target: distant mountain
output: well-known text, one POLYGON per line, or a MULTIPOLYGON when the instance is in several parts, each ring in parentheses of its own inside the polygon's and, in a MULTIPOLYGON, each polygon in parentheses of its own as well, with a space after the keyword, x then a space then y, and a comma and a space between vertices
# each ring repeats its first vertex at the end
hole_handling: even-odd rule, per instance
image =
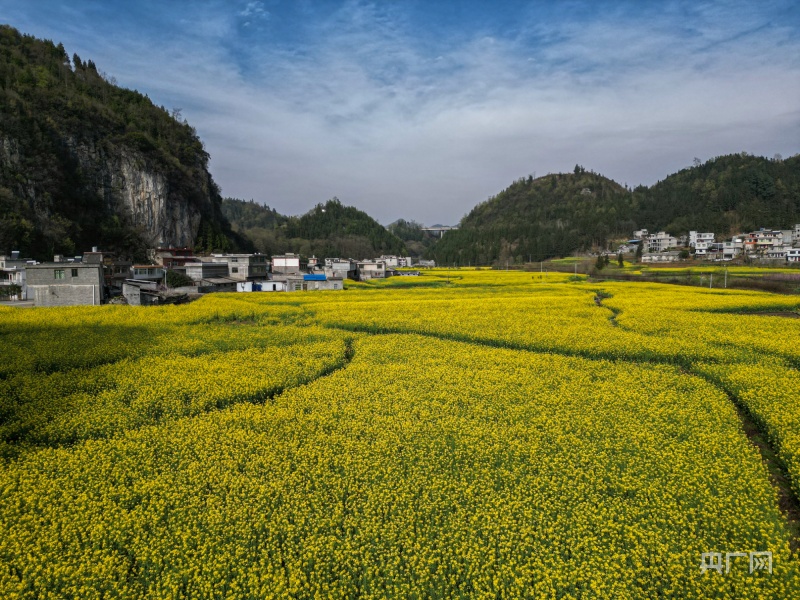
POLYGON ((407 254, 406 244, 364 212, 356 208, 343 205, 336 197, 323 204, 319 204, 309 212, 299 217, 290 217, 279 214, 273 209, 253 202, 227 198, 222 205, 223 211, 237 232, 249 239, 259 251, 269 255, 293 252, 305 256, 315 255, 319 257, 372 258, 385 254, 407 254))
POLYGON ((634 190, 634 218, 639 226, 652 230, 663 229, 675 234, 683 234, 691 230, 712 231, 726 236, 759 228, 786 228, 800 222, 800 154, 783 160, 779 156, 771 159, 740 153, 716 158, 690 168, 684 169, 649 188, 639 187, 634 190))
POLYGON ((534 261, 557 256, 567 255, 578 249, 605 245, 608 239, 630 232, 636 223, 631 219, 632 194, 612 180, 578 167, 571 174, 553 174, 538 178, 520 179, 496 196, 476 206, 461 222, 458 230, 449 231, 427 252, 440 263, 479 264, 534 261))
POLYGON ((676 236, 687 234, 690 230, 712 231, 722 237, 759 228, 789 228, 800 221, 800 154, 784 160, 778 157, 771 159, 741 153, 716 158, 669 176, 651 187, 640 186, 632 191, 609 179, 578 166, 569 174, 551 174, 538 178, 520 179, 494 197, 476 206, 462 221, 458 230, 447 232, 426 254, 442 263, 470 264, 501 264, 541 260, 606 246, 610 240, 629 237, 635 229, 664 230, 676 236))
POLYGON ((9 26, 0 26, 0 254, 19 249, 25 255, 45 259, 57 253, 71 255, 97 245, 129 256, 143 258, 146 247, 164 244, 198 246, 202 250, 222 250, 234 248, 238 242, 221 212, 221 195, 207 168, 209 158, 193 128, 180 117, 180 111, 156 106, 145 95, 116 86, 114 79, 100 72, 92 60, 84 61, 76 54, 70 59, 63 45, 26 36, 9 26))

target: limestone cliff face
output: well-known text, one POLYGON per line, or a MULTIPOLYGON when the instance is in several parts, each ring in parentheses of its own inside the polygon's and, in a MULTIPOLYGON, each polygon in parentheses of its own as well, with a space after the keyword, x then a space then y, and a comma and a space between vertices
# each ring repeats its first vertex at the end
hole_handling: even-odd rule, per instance
MULTIPOLYGON (((201 220, 200 208, 172 188, 166 174, 141 154, 127 148, 116 148, 114 152, 98 147, 94 144, 70 139, 68 145, 93 189, 104 201, 108 209, 122 217, 141 234, 151 247, 165 245, 192 246, 196 238, 201 220)), ((209 206, 212 202, 208 188, 200 183, 198 193, 209 206)))
POLYGON ((116 85, 102 74, 91 60, 84 62, 76 54, 70 59, 63 46, 26 36, 8 26, 0 25, 0 137, 0 253, 18 250, 41 261, 57 254, 77 254, 96 244, 120 256, 145 257, 147 248, 162 244, 194 246, 200 240, 204 249, 227 249, 236 239, 221 211, 221 195, 207 168, 209 157, 196 131, 176 113, 154 104, 146 95, 116 85))
MULTIPOLYGON (((175 174, 166 173, 164 168, 134 149, 93 142, 71 137, 62 142, 66 157, 52 165, 60 181, 69 180, 76 189, 76 194, 84 198, 94 197, 102 203, 106 212, 118 216, 125 225, 134 229, 149 247, 173 245, 191 247, 197 238, 203 215, 213 213, 213 184, 210 176, 203 166, 195 170, 188 198, 185 184, 182 191, 174 182, 175 174)), ((13 190, 14 194, 24 200, 40 220, 50 220, 59 213, 47 186, 39 178, 32 176, 25 167, 27 158, 24 147, 14 138, 0 136, 0 169, 14 177, 0 177, 0 183, 13 190)))

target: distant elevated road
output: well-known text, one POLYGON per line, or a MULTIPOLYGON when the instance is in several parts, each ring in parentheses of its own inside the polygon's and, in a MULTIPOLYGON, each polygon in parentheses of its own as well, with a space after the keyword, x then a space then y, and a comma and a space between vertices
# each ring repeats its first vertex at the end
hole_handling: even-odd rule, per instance
POLYGON ((424 231, 440 234, 438 235, 442 237, 446 231, 457 230, 459 226, 448 226, 436 225, 434 226, 420 228, 424 231))

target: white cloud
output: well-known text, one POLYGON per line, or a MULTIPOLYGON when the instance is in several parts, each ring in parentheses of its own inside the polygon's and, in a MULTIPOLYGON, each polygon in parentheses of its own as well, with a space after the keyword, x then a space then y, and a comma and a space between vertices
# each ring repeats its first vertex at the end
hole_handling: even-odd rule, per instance
POLYGON ((247 3, 243 9, 237 15, 244 18, 269 18, 269 12, 265 8, 263 2, 257 1, 252 1, 247 3))

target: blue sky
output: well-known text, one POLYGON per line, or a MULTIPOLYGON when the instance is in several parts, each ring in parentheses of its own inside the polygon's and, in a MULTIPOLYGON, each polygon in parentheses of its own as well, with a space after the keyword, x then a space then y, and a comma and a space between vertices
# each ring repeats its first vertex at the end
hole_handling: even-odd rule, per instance
POLYGON ((106 0, 0 0, 0 20, 27 33, 61 42, 123 85, 148 94, 158 105, 179 109, 197 130, 211 156, 211 172, 225 195, 264 202, 286 214, 300 214, 332 196, 365 210, 385 224, 402 217, 428 223, 456 223, 468 210, 520 177, 572 170, 577 163, 627 185, 652 184, 693 161, 736 152, 786 157, 800 152, 800 4, 795 0, 656 2, 629 1, 501 2, 381 2, 288 0, 133 0, 122 2, 106 0))

